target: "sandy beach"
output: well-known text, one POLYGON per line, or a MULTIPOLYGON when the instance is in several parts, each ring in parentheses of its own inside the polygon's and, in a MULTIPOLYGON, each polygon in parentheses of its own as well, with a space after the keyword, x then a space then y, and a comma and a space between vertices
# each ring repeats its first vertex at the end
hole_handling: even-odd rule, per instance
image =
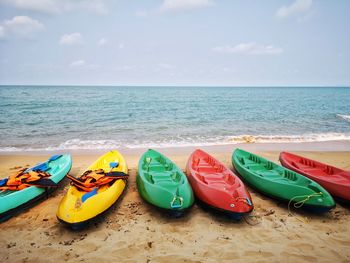
MULTIPOLYGON (((171 218, 143 201, 138 194, 135 182, 139 154, 129 152, 124 154, 129 166, 130 177, 127 191, 123 198, 106 214, 82 231, 74 232, 61 225, 57 220, 55 215, 58 204, 69 184, 68 180, 64 180, 60 188, 48 199, 1 224, 0 243, 0 262, 59 262, 63 261, 76 262, 230 262, 350 262, 350 208, 337 203, 337 208, 324 215, 314 215, 306 212, 293 210, 291 216, 288 212, 287 205, 268 198, 250 189, 255 207, 254 211, 250 216, 239 222, 233 221, 227 217, 196 205, 182 218, 171 218)), ((41 153, 34 155, 0 155, 0 175, 4 177, 19 166, 32 165, 45 159, 48 154, 41 153)), ((303 152, 299 153, 322 162, 326 162, 345 169, 350 169, 350 151, 329 152, 323 151, 303 152)), ((85 154, 73 153, 73 167, 70 174, 77 176, 93 161, 97 158, 98 154, 90 152, 85 154)), ((192 148, 185 151, 177 149, 167 150, 164 152, 183 169, 192 148)), ((227 149, 208 147, 207 151, 231 168, 230 158, 232 153, 227 149)), ((261 155, 277 162, 279 151, 256 151, 261 155)))
POLYGON ((349 178, 350 170, 350 1, 285 0, 281 1, 160 0, 154 1, 60 0, 0 0, 0 263, 78 263, 131 262, 150 263, 230 262, 350 263, 350 200, 349 178), (280 158, 285 165, 321 182, 322 187, 296 173, 277 166, 281 152, 288 152, 280 158), (234 150, 234 164, 243 176, 238 180, 227 169, 239 175, 231 163, 234 150), (201 149, 225 165, 226 168, 199 150, 188 159, 196 149, 201 149), (187 162, 188 181, 179 169, 185 173, 187 162), (332 199, 330 192, 343 200, 332 199), (139 161, 141 173, 137 178, 139 161), (257 189, 276 198, 262 194, 257 189))

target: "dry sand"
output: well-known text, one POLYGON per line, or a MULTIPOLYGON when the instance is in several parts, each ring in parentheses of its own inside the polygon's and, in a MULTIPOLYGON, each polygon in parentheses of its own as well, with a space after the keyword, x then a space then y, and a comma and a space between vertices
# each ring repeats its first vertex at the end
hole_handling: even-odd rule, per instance
MULTIPOLYGON (((339 204, 336 208, 324 215, 315 215, 300 211, 293 211, 294 215, 288 215, 287 205, 276 201, 257 193, 250 188, 255 208, 251 216, 239 222, 235 222, 224 216, 205 210, 195 205, 184 217, 176 219, 168 217, 153 207, 143 202, 138 193, 135 182, 137 163, 139 155, 125 155, 130 169, 129 187, 123 198, 105 215, 86 229, 78 232, 74 232, 62 226, 57 220, 55 215, 58 204, 70 183, 65 179, 61 187, 48 199, 1 224, 0 241, 0 262, 143 262, 318 262, 350 262, 350 209, 339 204)), ((16 155, 1 155, 0 160, 0 177, 5 177, 16 166, 32 165, 47 158, 41 155, 22 156, 16 155)), ((303 155, 350 170, 350 152, 304 152, 303 155)), ((73 155, 73 167, 70 174, 78 176, 97 156, 93 154, 86 155, 73 155)), ((209 152, 232 169, 230 162, 231 152, 209 152)), ((188 155, 173 154, 168 155, 184 170, 188 155)), ((274 161, 278 161, 278 152, 260 152, 261 155, 274 161)))

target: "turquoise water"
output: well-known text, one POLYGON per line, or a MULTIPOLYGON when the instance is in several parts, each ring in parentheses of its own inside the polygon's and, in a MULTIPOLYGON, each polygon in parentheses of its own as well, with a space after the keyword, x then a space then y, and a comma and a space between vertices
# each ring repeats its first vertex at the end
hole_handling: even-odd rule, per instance
POLYGON ((336 87, 305 88, 287 87, 241 88, 219 87, 112 87, 26 86, 0 86, 0 151, 88 149, 107 149, 117 147, 135 148, 141 147, 226 144, 244 141, 248 134, 253 141, 262 142, 350 140, 350 88, 336 87))

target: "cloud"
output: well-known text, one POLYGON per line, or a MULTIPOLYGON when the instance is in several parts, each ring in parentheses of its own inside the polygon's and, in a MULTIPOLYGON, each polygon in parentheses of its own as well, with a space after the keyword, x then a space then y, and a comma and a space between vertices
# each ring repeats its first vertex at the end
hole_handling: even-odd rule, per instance
POLYGON ((312 0, 295 0, 291 5, 287 6, 283 6, 277 10, 276 15, 276 16, 280 18, 284 18, 300 13, 304 13, 311 9, 312 4, 312 0))
POLYGON ((249 42, 251 43, 241 43, 235 46, 228 46, 230 45, 222 46, 218 46, 213 48, 213 51, 220 53, 231 54, 236 54, 257 55, 275 55, 283 53, 283 49, 272 45, 260 45, 253 42, 249 42))
POLYGON ((86 65, 86 62, 83 60, 75 60, 77 61, 73 61, 70 65, 72 67, 82 67, 86 65))
POLYGON ((5 31, 4 27, 0 25, 0 39, 4 38, 5 36, 5 31))
POLYGON ((70 63, 70 67, 72 68, 84 70, 91 70, 93 71, 101 68, 101 65, 95 64, 91 64, 86 62, 85 60, 81 59, 79 60, 77 60, 70 63))
POLYGON ((24 38, 28 38, 32 37, 35 33, 41 31, 45 29, 44 25, 37 20, 31 18, 27 16, 15 16, 10 20, 6 20, 0 23, 0 39, 11 38, 11 37, 24 38))
POLYGON ((62 36, 61 37, 59 43, 62 45, 67 45, 71 46, 75 45, 79 45, 83 44, 83 40, 82 35, 78 32, 74 32, 76 33, 66 34, 62 36))
POLYGON ((210 6, 214 5, 214 0, 164 0, 162 4, 159 9, 160 12, 176 11, 180 10, 184 10, 201 8, 210 6))
POLYGON ((97 45, 98 43, 98 46, 103 46, 107 44, 107 39, 106 38, 102 38, 98 41, 97 45))
POLYGON ((103 0, 78 0, 80 1, 74 0, 0 0, 0 4, 6 4, 15 8, 24 10, 33 11, 50 14, 56 14, 73 11, 83 10, 99 14, 105 14, 109 12, 103 0))

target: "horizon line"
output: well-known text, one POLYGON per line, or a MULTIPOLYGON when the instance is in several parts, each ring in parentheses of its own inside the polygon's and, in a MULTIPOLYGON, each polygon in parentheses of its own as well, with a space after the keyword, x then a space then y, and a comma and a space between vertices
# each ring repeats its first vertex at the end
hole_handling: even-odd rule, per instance
POLYGON ((350 84, 344 85, 129 85, 115 84, 117 85, 107 84, 108 85, 97 84, 95 85, 91 84, 85 85, 87 84, 0 84, 0 87, 6 87, 10 86, 14 87, 23 86, 58 87, 190 87, 196 88, 207 87, 214 87, 237 88, 274 88, 272 87, 281 88, 285 87, 292 88, 318 88, 337 87, 350 88, 350 84))

